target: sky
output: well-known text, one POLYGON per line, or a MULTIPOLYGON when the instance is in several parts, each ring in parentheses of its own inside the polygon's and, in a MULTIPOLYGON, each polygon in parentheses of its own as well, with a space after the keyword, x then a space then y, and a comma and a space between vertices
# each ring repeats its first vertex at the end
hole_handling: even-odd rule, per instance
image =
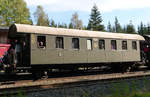
POLYGON ((53 20, 57 22, 55 23, 65 23, 69 24, 72 16, 76 11, 78 13, 79 17, 83 22, 83 24, 87 26, 90 16, 91 10, 94 4, 96 4, 97 5, 100 12, 103 20, 102 25, 103 23, 106 27, 109 21, 113 26, 115 17, 117 17, 121 25, 123 26, 127 24, 131 21, 136 27, 142 22, 147 25, 149 22, 150 24, 150 0, 25 0, 30 11, 32 19, 34 20, 33 13, 35 12, 37 5, 41 5, 44 9, 45 13, 48 14, 48 15, 50 19, 55 19, 53 20))

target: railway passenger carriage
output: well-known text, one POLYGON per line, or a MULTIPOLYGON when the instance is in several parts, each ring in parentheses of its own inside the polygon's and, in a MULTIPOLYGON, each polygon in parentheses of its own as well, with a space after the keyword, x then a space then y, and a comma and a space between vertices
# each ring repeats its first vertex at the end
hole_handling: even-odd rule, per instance
POLYGON ((126 67, 125 63, 133 63, 141 61, 140 48, 140 42, 145 40, 142 36, 135 34, 123 34, 119 33, 101 32, 95 31, 77 30, 73 29, 55 28, 49 27, 35 26, 20 24, 15 24, 10 27, 9 32, 9 39, 13 41, 16 41, 14 40, 20 41, 17 43, 21 45, 21 52, 19 52, 19 58, 16 59, 17 63, 16 62, 17 67, 31 67, 32 70, 37 71, 42 70, 46 70, 50 68, 77 68, 81 66, 95 66, 106 65, 108 64, 113 67, 115 62, 115 64, 121 64, 126 67))

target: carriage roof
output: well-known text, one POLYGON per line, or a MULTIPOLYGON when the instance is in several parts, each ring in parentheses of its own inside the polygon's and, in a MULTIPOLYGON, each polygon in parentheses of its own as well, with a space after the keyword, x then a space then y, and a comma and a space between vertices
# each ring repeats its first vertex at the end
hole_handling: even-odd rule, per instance
POLYGON ((125 40, 129 39, 134 40, 144 40, 144 37, 141 36, 137 34, 131 34, 115 33, 109 32, 95 31, 81 30, 73 29, 57 28, 52 27, 36 26, 32 25, 20 24, 14 24, 10 27, 9 32, 9 34, 22 33, 27 33, 40 34, 55 35, 66 36, 81 37, 87 37, 102 38, 120 39, 125 39, 125 40))

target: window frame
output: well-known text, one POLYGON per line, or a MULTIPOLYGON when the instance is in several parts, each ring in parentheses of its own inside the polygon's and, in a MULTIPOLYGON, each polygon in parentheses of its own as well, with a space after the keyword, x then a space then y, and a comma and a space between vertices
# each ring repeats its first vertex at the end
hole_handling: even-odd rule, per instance
POLYGON ((55 46, 56 44, 55 48, 58 49, 64 49, 64 37, 59 36, 55 38, 55 46))
POLYGON ((98 43, 100 51, 101 50, 105 50, 105 40, 103 39, 99 39, 98 43), (100 42, 101 40, 102 42, 100 42), (103 43, 101 44, 99 43, 103 43), (101 45, 103 44, 103 46, 101 45))
POLYGON ((111 50, 117 50, 117 40, 111 40, 111 50), (114 41, 115 42, 115 46, 113 46, 112 42, 114 41))
POLYGON ((132 48, 133 50, 137 50, 137 41, 132 41, 132 48), (135 42, 135 46, 134 44, 135 42))
POLYGON ((80 48, 80 39, 78 38, 72 38, 72 49, 74 49, 79 50, 80 48), (77 40, 77 44, 76 43, 75 41, 77 40), (77 45, 77 47, 75 46, 77 45))
POLYGON ((44 35, 38 35, 37 38, 37 48, 46 48, 46 42, 47 44, 46 37, 45 35, 44 35), (39 43, 43 42, 43 46, 41 46, 41 44, 39 43), (44 37, 44 38, 43 39, 43 37, 44 37))
POLYGON ((126 40, 123 40, 122 43, 122 50, 128 50, 128 45, 127 44, 128 44, 126 40), (126 46, 124 43, 124 42, 126 42, 126 46))
POLYGON ((86 48, 88 49, 86 50, 93 50, 93 40, 92 39, 88 39, 86 40, 87 46, 86 48), (90 41, 90 49, 88 47, 88 40, 90 41))

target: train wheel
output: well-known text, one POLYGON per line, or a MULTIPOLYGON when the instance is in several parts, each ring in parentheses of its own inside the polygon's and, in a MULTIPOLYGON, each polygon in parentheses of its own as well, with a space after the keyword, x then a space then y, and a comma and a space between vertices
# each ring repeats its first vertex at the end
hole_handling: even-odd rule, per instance
POLYGON ((10 65, 4 65, 4 67, 3 68, 6 74, 12 74, 10 73, 14 72, 14 70, 12 66, 10 65))
POLYGON ((48 78, 48 71, 44 71, 44 75, 42 77, 46 79, 48 78))
POLYGON ((134 63, 124 63, 126 64, 122 65, 122 67, 121 67, 123 72, 130 72, 131 71, 139 69, 138 68, 138 66, 134 63))
POLYGON ((131 71, 131 67, 129 66, 127 67, 126 67, 124 71, 126 72, 130 72, 131 71))
POLYGON ((41 79, 42 75, 42 71, 32 71, 32 75, 34 80, 41 79))

